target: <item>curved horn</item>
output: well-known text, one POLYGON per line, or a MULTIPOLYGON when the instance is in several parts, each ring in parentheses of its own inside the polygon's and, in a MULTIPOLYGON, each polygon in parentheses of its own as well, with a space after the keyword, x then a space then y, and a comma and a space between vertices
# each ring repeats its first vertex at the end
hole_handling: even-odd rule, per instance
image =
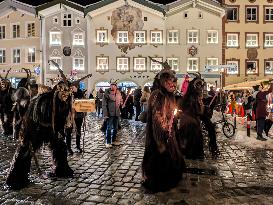
POLYGON ((30 79, 29 70, 30 69, 22 68, 27 74, 27 83, 30 84, 30 79))
POLYGON ((92 74, 89 74, 81 78, 76 81, 75 81, 70 85, 75 85, 79 84, 79 82, 83 80, 92 76, 92 74))
POLYGON ((4 79, 7 79, 7 77, 11 69, 11 67, 7 72, 4 79))
POLYGON ((201 79, 201 75, 200 72, 196 72, 199 76, 200 80, 201 79))
POLYGON ((59 64, 52 60, 49 60, 48 63, 52 62, 51 63, 56 67, 57 67, 58 71, 60 72, 61 76, 64 81, 65 84, 68 85, 68 81, 62 70, 60 68, 59 64))
POLYGON ((147 57, 149 57, 151 61, 161 64, 163 67, 163 62, 158 61, 149 56, 147 57))

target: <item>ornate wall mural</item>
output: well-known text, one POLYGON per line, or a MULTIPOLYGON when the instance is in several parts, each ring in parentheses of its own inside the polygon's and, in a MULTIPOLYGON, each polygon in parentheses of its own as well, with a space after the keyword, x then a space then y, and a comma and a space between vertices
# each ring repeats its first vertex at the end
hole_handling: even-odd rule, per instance
POLYGON ((111 34, 118 47, 122 52, 127 53, 129 48, 129 50, 130 50, 135 48, 134 39, 134 31, 139 31, 143 29, 144 23, 142 17, 142 13, 140 9, 128 5, 124 5, 124 6, 118 8, 112 12, 111 23, 112 27, 111 34), (117 43, 118 37, 118 31, 128 31, 128 43, 117 43))

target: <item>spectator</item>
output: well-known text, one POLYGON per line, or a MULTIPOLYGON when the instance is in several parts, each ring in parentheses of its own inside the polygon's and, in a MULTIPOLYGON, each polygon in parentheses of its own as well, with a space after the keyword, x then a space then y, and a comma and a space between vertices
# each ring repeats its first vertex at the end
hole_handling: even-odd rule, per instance
POLYGON ((102 89, 101 87, 97 93, 95 102, 96 106, 96 110, 98 117, 100 116, 102 107, 102 102, 104 91, 102 89))
POLYGON ((110 85, 110 89, 106 90, 103 96, 102 104, 103 110, 103 114, 104 116, 107 120, 106 139, 105 144, 106 148, 108 148, 112 147, 112 143, 115 142, 117 133, 119 120, 120 114, 120 106, 122 103, 122 98, 121 94, 117 89, 117 83, 113 81, 110 85))
POLYGON ((151 93, 150 94, 150 90, 148 86, 146 86, 145 85, 144 90, 141 97, 140 101, 142 105, 143 109, 143 111, 147 111, 148 105, 148 101, 150 97, 151 93))
POLYGON ((262 134, 264 129, 265 129, 265 121, 267 114, 267 101, 266 96, 270 93, 272 92, 273 88, 273 82, 272 84, 271 82, 270 87, 267 91, 262 91, 261 87, 258 93, 257 91, 256 100, 256 111, 257 129, 257 140, 259 140, 264 141, 268 139, 263 138, 262 134))
MULTIPOLYGON (((83 123, 84 113, 82 112, 75 112, 74 117, 70 116, 69 115, 68 118, 70 117, 70 121, 74 119, 75 124, 76 128, 76 149, 78 153, 82 153, 81 144, 80 146, 81 132, 81 128, 83 123)), ((66 141, 68 152, 71 156, 73 153, 73 152, 71 148, 71 144, 72 132, 73 128, 72 125, 74 124, 72 121, 67 127, 65 131, 66 131, 66 141)), ((83 92, 82 91, 78 86, 72 85, 71 88, 72 92, 74 96, 74 99, 80 99, 84 98, 83 92)))
POLYGON ((208 95, 211 95, 209 96, 214 97, 216 93, 213 86, 210 86, 210 92, 209 90, 208 95))
POLYGON ((142 95, 141 86, 139 86, 134 92, 134 105, 136 108, 136 114, 135 121, 136 121, 140 120, 138 118, 141 112, 141 99, 142 95))

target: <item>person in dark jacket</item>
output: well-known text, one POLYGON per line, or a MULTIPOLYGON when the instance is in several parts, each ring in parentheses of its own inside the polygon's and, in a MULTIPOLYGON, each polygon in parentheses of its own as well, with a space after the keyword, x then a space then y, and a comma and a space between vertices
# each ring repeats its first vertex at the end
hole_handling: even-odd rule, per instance
POLYGON ((135 121, 136 121, 140 120, 138 118, 141 112, 141 103, 140 101, 142 94, 141 86, 139 86, 134 92, 134 105, 136 108, 136 114, 135 121))
MULTIPOLYGON (((80 112, 75 112, 74 117, 74 119, 76 127, 76 149, 78 153, 82 153, 81 144, 80 146, 81 132, 81 128, 83 123, 84 113, 80 112)), ((71 144, 72 132, 73 128, 71 127, 70 127, 66 129, 66 141, 68 153, 72 156, 73 152, 71 148, 71 144)), ((79 89, 79 87, 75 85, 72 85, 71 88, 74 98, 75 99, 80 99, 84 98, 84 95, 81 89, 79 89)))
POLYGON ((259 140, 264 141, 268 139, 263 138, 262 134, 264 129, 265 129, 265 121, 267 114, 267 101, 266 96, 270 93, 272 92, 273 88, 273 82, 272 84, 271 82, 270 87, 267 91, 263 91, 260 89, 256 96, 256 110, 257 128, 257 140, 259 140))
POLYGON ((106 90, 103 96, 102 104, 103 110, 103 115, 105 119, 107 119, 106 139, 105 145, 107 149, 108 148, 112 147, 112 144, 116 139, 117 132, 118 128, 120 113, 120 106, 122 103, 122 97, 120 93, 117 88, 117 83, 115 82, 111 82, 110 87, 111 88, 106 90))

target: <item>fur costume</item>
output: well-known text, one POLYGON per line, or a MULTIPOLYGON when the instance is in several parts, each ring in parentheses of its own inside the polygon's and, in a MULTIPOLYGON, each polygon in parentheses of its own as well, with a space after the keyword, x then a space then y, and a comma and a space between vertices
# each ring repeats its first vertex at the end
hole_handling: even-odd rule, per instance
POLYGON ((175 72, 165 68, 156 76, 154 83, 153 91, 149 99, 147 116, 146 135, 145 150, 142 165, 142 171, 144 180, 143 185, 150 190, 155 192, 162 191, 166 191, 173 187, 178 183, 182 176, 182 173, 185 167, 185 163, 181 151, 179 139, 176 137, 175 128, 172 123, 174 119, 173 112, 176 106, 174 94, 167 91, 163 84, 168 80, 176 80, 175 76, 175 72))
POLYGON ((73 176, 73 171, 69 166, 67 160, 67 154, 66 145, 64 141, 64 126, 66 122, 66 116, 69 114, 71 106, 71 98, 69 95, 69 89, 62 81, 52 91, 43 94, 32 100, 29 105, 27 112, 23 117, 22 126, 19 135, 20 143, 13 158, 6 182, 9 187, 13 189, 19 189, 25 187, 28 183, 28 174, 30 171, 32 152, 36 152, 40 148, 43 143, 49 143, 52 151, 53 167, 53 175, 59 177, 69 177, 73 176))
POLYGON ((13 103, 11 97, 14 91, 11 86, 11 84, 9 80, 7 80, 7 77, 11 69, 9 69, 5 77, 6 78, 1 78, 0 87, 0 115, 2 126, 4 132, 2 133, 5 135, 12 135, 13 131, 13 124, 12 126, 13 118, 12 105, 13 103))
POLYGON ((18 139, 19 137, 19 133, 21 126, 23 117, 25 114, 27 110, 31 99, 29 85, 30 85, 31 71, 28 69, 23 68, 27 74, 27 76, 26 78, 22 78, 18 84, 17 89, 13 95, 12 97, 13 103, 14 101, 13 107, 12 109, 14 113, 13 120, 13 137, 14 139, 18 139))
POLYGON ((203 115, 204 107, 202 102, 203 92, 204 81, 202 80, 200 75, 196 75, 196 76, 189 84, 186 94, 183 98, 182 103, 182 112, 180 116, 180 124, 178 133, 183 140, 183 144, 185 145, 184 153, 187 158, 191 159, 195 159, 204 158, 203 143, 203 137, 202 133, 201 126, 200 116, 203 115))

